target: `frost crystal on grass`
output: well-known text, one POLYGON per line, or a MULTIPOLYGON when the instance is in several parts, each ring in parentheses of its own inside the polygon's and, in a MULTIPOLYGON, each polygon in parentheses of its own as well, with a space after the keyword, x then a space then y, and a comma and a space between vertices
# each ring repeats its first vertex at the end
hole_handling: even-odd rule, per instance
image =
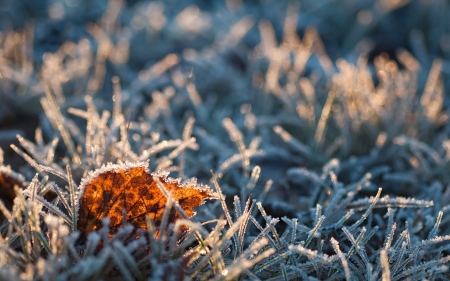
POLYGON ((448 280, 450 221, 448 211, 450 204, 450 154, 448 106, 448 39, 445 13, 449 7, 442 1, 369 1, 362 6, 345 3, 323 2, 305 1, 302 6, 284 1, 225 1, 214 3, 167 3, 163 1, 110 1, 103 3, 58 3, 31 5, 25 14, 19 2, 9 3, 7 12, 1 11, 0 42, 0 193, 8 188, 13 200, 0 202, 0 279, 14 280, 330 280, 448 280), (87 183, 103 172, 129 170, 134 167, 147 168, 167 200, 159 224, 145 217, 145 228, 138 230, 124 220, 115 235, 110 235, 110 220, 99 218, 100 228, 82 237, 77 230, 79 203, 87 183), (199 206, 195 219, 187 216, 159 178, 174 183, 204 187, 211 182, 220 200, 199 206), (396 12, 401 9, 411 18, 424 19, 414 30, 403 30, 409 48, 390 55, 377 53, 380 47, 372 35, 400 29, 396 12), (23 31, 11 30, 21 25, 30 14, 36 13, 36 23, 26 25, 23 31), (334 35, 321 39, 332 22, 334 35), (180 213, 181 218, 172 223, 173 212, 180 213), (358 16, 349 18, 348 11, 358 16))

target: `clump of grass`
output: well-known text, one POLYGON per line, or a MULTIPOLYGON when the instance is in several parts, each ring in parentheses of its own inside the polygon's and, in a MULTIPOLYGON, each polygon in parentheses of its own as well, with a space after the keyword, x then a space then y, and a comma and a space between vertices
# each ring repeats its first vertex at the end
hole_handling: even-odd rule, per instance
MULTIPOLYGON (((31 108, 40 117, 33 141, 20 130, 8 130, 1 140, 12 142, 11 134, 19 134, 12 149, 28 163, 14 166, 27 182, 25 189, 15 188, 16 197, 10 208, 0 200, 0 208, 5 218, 0 227, 0 279, 21 280, 80 280, 108 279, 126 280, 235 279, 270 280, 447 280, 448 276, 450 225, 446 215, 450 201, 449 181, 448 124, 444 92, 445 58, 429 60, 415 50, 399 50, 394 60, 384 53, 369 61, 369 51, 362 48, 356 59, 352 53, 346 60, 329 57, 319 31, 309 26, 300 37, 297 32, 299 7, 290 6, 283 23, 244 16, 235 16, 239 2, 227 1, 228 9, 220 16, 192 7, 173 6, 174 16, 170 17, 163 2, 143 2, 131 9, 119 1, 110 1, 102 18, 83 29, 85 35, 77 42, 66 41, 55 51, 43 54, 40 68, 33 67, 32 25, 21 32, 9 32, 0 37, 1 96, 15 108, 31 108), (107 217, 103 227, 80 242, 76 228, 80 182, 91 171, 107 163, 148 161, 151 171, 163 170, 182 179, 196 177, 198 182, 211 185, 219 195, 219 200, 198 207, 197 216, 157 225, 149 218, 146 230, 138 230, 138 239, 129 239, 134 227, 126 224, 110 239, 107 217), (158 54, 158 59, 140 49, 146 45, 158 54), (221 30, 215 39, 211 35, 213 25, 221 30), (187 226, 189 231, 178 237, 180 226, 187 226), (222 27, 223 17, 231 21, 232 26, 222 27), (55 199, 47 200, 44 195, 54 193, 55 199), (145 41, 142 45, 134 44, 138 37, 145 41), (182 49, 174 47, 180 37, 182 49)), ((399 8, 388 0, 361 11, 374 14, 377 21, 399 8)), ((286 10, 285 5, 255 5, 265 15, 269 9, 286 10)), ((307 3, 304 15, 310 17, 323 8, 307 3)), ((166 217, 177 204, 169 197, 164 208, 166 217)), ((8 165, 10 152, 0 153, 1 165, 8 165)), ((353 32, 346 44, 359 38, 353 32)))

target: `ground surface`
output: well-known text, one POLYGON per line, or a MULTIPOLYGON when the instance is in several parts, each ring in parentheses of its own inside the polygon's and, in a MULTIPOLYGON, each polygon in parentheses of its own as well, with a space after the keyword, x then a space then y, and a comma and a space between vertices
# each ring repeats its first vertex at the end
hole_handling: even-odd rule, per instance
MULTIPOLYGON (((182 179, 197 178, 199 183, 212 185, 211 172, 223 175, 218 181, 233 216, 245 214, 244 207, 239 211, 236 195, 244 205, 246 198, 261 199, 268 225, 271 218, 286 218, 275 226, 284 235, 283 245, 301 245, 320 254, 335 255, 335 263, 319 255, 314 257, 323 271, 309 265, 302 274, 289 267, 297 263, 309 263, 299 251, 281 267, 268 263, 275 268, 266 271, 255 265, 253 273, 261 279, 288 277, 347 278, 378 278, 387 273, 383 255, 388 255, 393 278, 444 278, 447 247, 435 242, 427 253, 418 243, 450 234, 448 215, 449 194, 450 128, 448 117, 450 79, 450 28, 448 24, 449 1, 397 1, 393 0, 365 1, 240 1, 90 1, 74 0, 56 1, 0 0, 0 144, 4 162, 30 182, 37 171, 62 187, 69 183, 32 162, 66 173, 66 164, 73 170, 72 177, 77 187, 89 172, 108 162, 150 160, 149 170, 163 169, 182 179), (346 268, 333 242, 338 241, 351 266, 346 268), (375 200, 379 186, 390 199, 375 200), (360 252, 356 237, 361 237, 367 254, 360 252), (357 245, 359 257, 352 259, 353 245, 357 245), (341 221, 349 210, 355 210, 348 221, 341 221), (26 161, 19 151, 24 151, 34 159, 26 161), (429 269, 419 268, 421 263, 430 262, 429 269), (400 242, 387 252, 392 243, 393 238, 400 242), (407 260, 405 251, 416 259, 407 260), (365 272, 356 270, 364 264, 365 272), (60 142, 49 145, 57 137, 60 142)), ((217 219, 227 211, 207 207, 198 214, 198 222, 217 219)), ((261 231, 256 223, 242 233, 242 247, 247 247, 261 231)), ((234 273, 250 278, 255 277, 241 268, 234 273)), ((226 266, 233 260, 222 247, 226 266)), ((203 270, 191 270, 191 278, 203 270)), ((261 224, 263 216, 254 214, 261 224)))

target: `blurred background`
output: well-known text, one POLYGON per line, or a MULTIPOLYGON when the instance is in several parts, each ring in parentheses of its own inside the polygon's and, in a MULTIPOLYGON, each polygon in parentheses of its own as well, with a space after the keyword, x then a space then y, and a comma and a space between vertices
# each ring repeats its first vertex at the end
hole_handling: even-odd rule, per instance
MULTIPOLYGON (((385 0, 303 1, 249 1, 238 0, 216 1, 178 1, 174 0, 162 1, 112 1, 102 0, 90 1, 74 0, 54 1, 50 0, 34 1, 23 0, 15 1, 2 0, 0 10, 0 24, 2 32, 25 30, 25 26, 33 26, 34 58, 41 62, 44 52, 54 52, 67 40, 76 42, 81 39, 91 37, 85 26, 90 23, 110 21, 110 29, 122 27, 122 39, 129 39, 133 42, 139 42, 140 47, 132 43, 130 64, 136 67, 140 67, 169 53, 182 51, 187 48, 199 50, 221 39, 241 18, 248 17, 257 22, 267 20, 273 25, 278 41, 282 37, 284 21, 288 12, 298 13, 295 32, 302 37, 307 28, 315 28, 322 39, 327 53, 331 59, 348 58, 359 52, 367 52, 371 58, 385 52, 395 59, 397 49, 404 48, 413 53, 423 65, 437 56, 447 59, 450 51, 449 2, 442 0, 385 0)), ((243 47, 254 48, 259 42, 258 33, 254 30, 250 30, 243 39, 243 47)))

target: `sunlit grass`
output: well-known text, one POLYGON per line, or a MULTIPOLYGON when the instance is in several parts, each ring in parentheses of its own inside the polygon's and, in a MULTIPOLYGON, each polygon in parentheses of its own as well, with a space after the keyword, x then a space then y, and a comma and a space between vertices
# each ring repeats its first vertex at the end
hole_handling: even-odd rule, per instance
MULTIPOLYGON (((299 36, 298 19, 324 7, 333 8, 332 3, 305 3, 305 15, 299 6, 291 5, 282 22, 247 16, 235 16, 233 11, 244 9, 242 1, 226 1, 222 17, 231 20, 226 26, 220 17, 195 7, 173 7, 175 15, 170 16, 163 2, 140 3, 132 10, 120 1, 110 1, 101 18, 82 29, 87 33, 77 42, 66 41, 55 51, 34 59, 33 35, 38 26, 28 25, 23 30, 0 33, 0 89, 3 100, 21 112, 29 110, 40 121, 33 138, 18 134, 16 143, 9 147, 27 163, 10 169, 8 145, 0 149, 0 172, 22 180, 26 188, 13 188, 16 196, 13 202, 0 202, 0 210, 4 216, 0 229, 0 279, 19 280, 168 280, 235 280, 239 278, 255 280, 413 280, 448 280, 450 225, 447 216, 450 195, 448 123, 443 76, 448 62, 443 58, 432 58, 426 63, 417 51, 398 50, 395 59, 384 53, 370 60, 365 40, 357 47, 358 53, 342 59, 329 58, 324 40, 315 28, 309 27, 299 36), (164 222, 160 227, 147 217, 146 226, 130 239, 133 227, 126 223, 113 238, 109 238, 109 220, 105 218, 102 228, 81 239, 77 229, 79 186, 88 173, 108 163, 139 163, 148 160, 151 171, 164 171, 183 180, 194 178, 215 190, 219 199, 200 206, 195 217, 164 222), (179 229, 184 226, 191 230, 178 237, 179 229)), ((375 1, 372 7, 360 11, 356 19, 366 28, 402 6, 402 1, 375 1)), ((49 18, 63 18, 71 9, 51 6, 49 18)), ((172 208, 178 210, 176 202, 168 199, 164 210, 167 216, 172 208)), ((3 134, 1 141, 14 142, 9 134, 3 134)), ((262 4, 260 8, 265 13, 271 7, 262 4)), ((415 36, 413 44, 419 45, 420 37, 415 36)), ((348 35, 346 43, 357 39, 348 35)))

